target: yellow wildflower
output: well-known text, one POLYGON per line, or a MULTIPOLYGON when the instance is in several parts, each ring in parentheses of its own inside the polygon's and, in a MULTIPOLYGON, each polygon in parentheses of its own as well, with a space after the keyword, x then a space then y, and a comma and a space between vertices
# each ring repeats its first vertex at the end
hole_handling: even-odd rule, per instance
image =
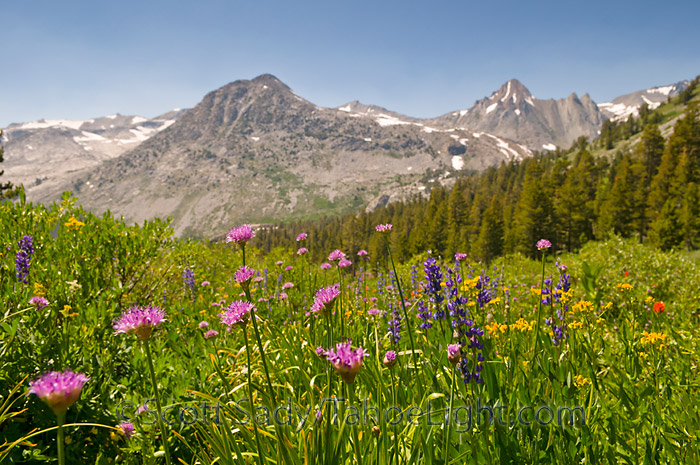
POLYGON ((76 312, 71 312, 72 308, 70 305, 64 305, 64 307, 62 311, 60 312, 62 313, 64 317, 71 317, 76 316, 79 314, 76 312))
POLYGON ((532 328, 532 324, 527 322, 525 319, 521 318, 514 323, 515 324, 510 325, 511 329, 514 329, 521 332, 525 332, 531 330, 532 328))
POLYGON ((612 307, 613 303, 611 302, 606 303, 608 304, 602 305, 602 310, 607 311, 605 310, 609 310, 612 307))
POLYGON ((622 284, 618 284, 617 286, 621 292, 625 292, 630 291, 633 289, 633 286, 627 283, 620 283, 622 284))
POLYGON ((582 300, 572 306, 572 313, 592 313, 594 310, 594 305, 592 302, 588 301, 582 300))
POLYGON ((605 319, 601 317, 599 317, 596 321, 597 324, 601 324, 605 323, 605 319))
POLYGON ((63 225, 69 230, 76 231, 80 230, 81 227, 85 225, 85 223, 78 220, 74 217, 72 217, 63 225))
POLYGON ((644 331, 641 340, 642 344, 647 345, 654 346, 658 346, 659 349, 663 349, 666 345, 667 335, 662 333, 652 332, 648 332, 644 331))
POLYGON ((575 386, 580 388, 581 387, 585 386, 588 384, 590 384, 590 380, 586 378, 581 375, 576 375, 575 378, 575 383, 574 381, 575 386))
POLYGON ((575 321, 575 322, 570 323, 569 327, 572 329, 579 329, 583 327, 583 323, 579 321, 575 321))
POLYGON ((650 304, 652 304, 654 302, 654 298, 651 296, 647 296, 645 300, 645 303, 650 304))
POLYGON ((560 298, 560 302, 564 304, 566 304, 572 301, 573 297, 573 289, 568 290, 570 291, 564 292, 560 290, 559 289, 560 298))
POLYGON ((46 289, 42 284, 34 282, 34 294, 38 296, 45 296, 46 294, 46 289))
POLYGON ((501 298, 499 297, 497 297, 493 299, 488 303, 491 304, 499 304, 501 302, 501 298))
POLYGON ((530 293, 535 296, 537 296, 541 295, 541 291, 539 288, 531 287, 530 289, 530 293))
POLYGON ((495 336, 499 334, 500 333, 504 333, 508 330, 508 325, 504 324, 499 324, 499 323, 494 321, 494 322, 486 325, 486 327, 491 335, 495 336))

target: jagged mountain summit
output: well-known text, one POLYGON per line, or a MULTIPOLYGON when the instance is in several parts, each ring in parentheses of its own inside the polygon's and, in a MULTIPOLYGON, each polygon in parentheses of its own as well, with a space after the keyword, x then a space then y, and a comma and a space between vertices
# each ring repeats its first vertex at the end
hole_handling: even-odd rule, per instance
POLYGON ((596 136, 605 117, 587 93, 580 98, 574 92, 566 98, 557 100, 552 99, 544 100, 535 98, 525 86, 516 79, 512 79, 504 84, 490 96, 479 100, 469 109, 455 111, 434 119, 434 123, 441 126, 463 127, 490 133, 517 141, 534 150, 553 149, 557 146, 568 147, 576 139, 582 135, 591 138, 596 136))
MULTIPOLYGON (((531 152, 512 141, 492 135, 459 129, 436 128, 383 113, 374 116, 362 115, 343 109, 321 108, 301 98, 274 76, 263 75, 251 80, 235 81, 207 94, 199 104, 184 113, 172 124, 124 154, 67 179, 64 186, 75 190, 82 204, 95 211, 111 210, 131 221, 140 221, 157 216, 173 216, 176 235, 216 237, 238 221, 273 222, 292 217, 307 217, 376 205, 429 190, 432 183, 441 183, 458 172, 483 169, 503 161, 531 156, 531 152)), ((33 199, 48 201, 56 198, 62 189, 40 185, 29 191, 33 199)))
POLYGON ((631 115, 635 117, 639 115, 639 108, 643 105, 648 105, 649 109, 654 109, 671 97, 675 97, 688 87, 691 81, 685 80, 670 85, 654 87, 650 89, 642 90, 620 96, 609 102, 600 103, 598 106, 601 110, 606 118, 615 121, 625 120, 631 115))
POLYGON ((2 142, 7 155, 3 164, 6 176, 18 184, 24 184, 26 188, 46 182, 54 185, 69 173, 77 172, 99 165, 104 161, 118 156, 136 146, 154 134, 172 125, 184 111, 177 109, 151 119, 138 116, 126 116, 117 114, 88 120, 44 120, 10 125, 4 129, 2 142))

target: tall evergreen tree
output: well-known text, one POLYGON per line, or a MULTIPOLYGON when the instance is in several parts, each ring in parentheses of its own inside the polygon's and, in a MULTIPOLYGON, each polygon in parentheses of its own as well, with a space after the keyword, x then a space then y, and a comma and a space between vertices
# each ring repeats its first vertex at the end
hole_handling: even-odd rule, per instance
POLYGON ((456 252, 464 250, 466 244, 465 237, 465 228, 469 212, 467 203, 464 196, 463 186, 457 181, 448 198, 447 225, 448 232, 447 237, 447 256, 453 256, 456 252))
POLYGON ((513 221, 511 251, 520 252, 529 256, 535 256, 535 249, 534 245, 540 238, 554 238, 552 194, 546 180, 542 162, 538 160, 530 160, 527 166, 522 194, 517 204, 513 221))
POLYGON ((480 233, 477 241, 475 245, 475 252, 473 255, 485 262, 489 262, 503 253, 504 232, 503 221, 503 213, 501 197, 493 195, 490 205, 484 212, 481 224, 480 233))

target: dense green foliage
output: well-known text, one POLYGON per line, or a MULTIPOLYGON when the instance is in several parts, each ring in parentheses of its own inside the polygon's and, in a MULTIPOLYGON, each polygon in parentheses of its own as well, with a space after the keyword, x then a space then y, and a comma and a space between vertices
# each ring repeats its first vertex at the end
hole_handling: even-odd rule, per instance
POLYGON ((343 248, 355 253, 365 246, 373 257, 383 254, 382 244, 372 234, 372 225, 389 222, 394 224, 393 244, 400 261, 427 250, 443 256, 453 256, 455 252, 468 252, 473 259, 488 261, 499 255, 516 252, 534 256, 531 245, 540 237, 550 237, 556 250, 573 251, 590 239, 602 240, 613 234, 634 238, 665 250, 674 248, 697 249, 700 245, 700 109, 696 79, 685 92, 654 111, 643 108, 639 118, 630 117, 627 122, 605 124, 602 137, 609 138, 608 143, 599 139, 592 144, 582 137, 569 150, 552 152, 491 168, 482 174, 458 179, 452 188, 433 186, 428 199, 418 197, 406 202, 392 204, 369 213, 354 214, 320 221, 292 223, 265 231, 261 236, 265 251, 290 242, 298 229, 308 230, 316 249, 315 260, 322 259, 322 250, 334 247, 340 237, 343 248), (620 145, 634 135, 638 141, 628 150, 619 149, 609 158, 601 155, 604 151, 601 145, 620 145), (661 134, 658 123, 672 123, 674 115, 673 133, 666 141, 661 134), (678 115, 676 108, 685 103, 683 114, 678 115))
MULTIPOLYGON (((497 258, 492 269, 450 261, 436 264, 443 276, 431 285, 447 292, 438 304, 423 271, 427 253, 399 265, 397 281, 384 252, 348 267, 323 270, 307 255, 298 255, 289 247, 310 244, 293 240, 270 254, 261 254, 262 238, 255 237, 246 249, 245 261, 259 273, 249 291, 237 284, 232 274, 243 262, 240 248, 230 245, 174 240, 166 223, 153 222, 131 227, 107 214, 99 218, 82 210, 67 196, 61 204, 46 208, 21 202, 0 204, 0 288, 3 312, 0 319, 0 463, 45 463, 56 459, 55 415, 34 395, 26 395, 29 381, 45 371, 71 369, 90 376, 79 400, 68 409, 65 446, 68 463, 164 463, 162 441, 166 437, 174 463, 199 464, 285 463, 289 464, 376 463, 697 463, 700 458, 700 415, 690 407, 700 395, 697 289, 699 269, 676 252, 665 252, 619 238, 585 244, 579 252, 534 261, 520 254, 497 258), (112 321, 134 304, 163 306, 169 317, 150 340, 159 387, 169 424, 164 431, 153 423, 152 399, 147 414, 136 416, 135 408, 154 397, 144 345, 134 335, 114 334, 112 321), (345 383, 315 347, 332 348, 347 337, 368 352, 353 384, 345 383), (218 320, 222 308, 238 298, 256 303, 260 340, 250 326, 225 328, 218 320), (334 313, 325 316, 308 313, 316 289, 336 283, 341 285, 334 313), (482 348, 477 350, 448 330, 455 310, 467 312, 482 348), (16 258, 23 236, 32 236, 34 246, 25 283, 16 276, 16 258), (461 343, 460 355, 466 365, 452 365, 447 358, 447 344, 461 343), (244 424, 251 390, 255 399, 258 439, 251 423, 244 424), (135 424, 136 433, 129 440, 113 428, 127 418, 135 424), (390 415, 383 421, 364 416, 365 401, 390 415), (555 346, 549 318, 559 319, 564 336, 555 346), (199 325, 205 319, 220 335, 206 340, 199 325), (387 350, 395 350, 398 363, 391 369, 382 364, 387 350), (464 369, 479 371, 483 383, 463 380, 464 369), (34 296, 43 296, 49 304, 41 309, 28 302, 34 296), (334 412, 332 397, 350 399, 337 405, 338 423, 331 422, 334 412), (274 408, 290 406, 291 418, 283 411, 276 426, 274 408), (570 273, 571 290, 554 290, 570 273), (421 308, 446 318, 421 319, 421 308), (485 405, 494 408, 493 419, 475 409, 485 405), (575 424, 568 424, 568 408, 575 408, 575 424), (451 404, 450 427, 442 420, 451 404), (557 296, 542 305, 542 295, 557 296), (390 425, 400 413, 405 420, 390 425)), ((452 219, 446 218, 443 241, 461 241, 452 219)), ((465 217, 471 213, 456 194, 445 203, 465 217)), ((491 200, 489 221, 498 229, 501 205, 491 200)), ((385 237, 375 232, 368 247, 379 249, 385 237)), ((391 233, 394 253, 407 247, 391 233)), ((487 248, 499 245, 480 233, 479 241, 487 248)), ((434 237, 425 236, 426 247, 435 247, 434 237)))

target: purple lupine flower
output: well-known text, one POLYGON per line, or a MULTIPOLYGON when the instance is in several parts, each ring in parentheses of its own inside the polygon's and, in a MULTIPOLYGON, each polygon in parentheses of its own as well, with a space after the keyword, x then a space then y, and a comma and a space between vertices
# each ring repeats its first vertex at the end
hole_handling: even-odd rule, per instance
POLYGON ((363 365, 363 358, 369 355, 367 351, 361 347, 354 349, 351 348, 351 341, 338 343, 335 349, 329 349, 326 354, 326 357, 331 363, 343 380, 349 384, 353 382, 357 373, 363 365))
POLYGON ((17 251, 15 260, 16 270, 16 277, 18 281, 27 284, 29 283, 28 279, 31 259, 34 252, 33 241, 33 237, 31 236, 25 235, 18 243, 19 250, 17 251))
POLYGON ((311 309, 314 313, 325 314, 330 312, 336 299, 340 294, 340 284, 333 284, 335 285, 323 287, 316 291, 313 304, 312 303, 311 309))
POLYGON ((383 364, 388 368, 392 368, 396 363, 396 352, 392 350, 390 350, 386 352, 383 360, 383 364))
POLYGON ((421 329, 429 329, 434 325, 430 322, 432 315, 425 305, 423 301, 418 302, 418 317, 424 322, 420 324, 421 329))
POLYGON ((134 306, 125 311, 120 318, 113 321, 113 327, 116 331, 115 335, 120 333, 129 334, 136 334, 140 340, 145 340, 149 339, 154 328, 166 321, 167 315, 165 311, 159 307, 147 306, 146 307, 134 306))
POLYGON ((296 237, 296 241, 299 242, 299 241, 303 241, 308 237, 307 233, 302 232, 296 237))
POLYGON ((255 233, 252 228, 249 224, 245 224, 238 227, 231 229, 228 233, 226 237, 226 242, 228 243, 232 242, 238 244, 244 245, 251 239, 255 237, 255 233))
POLYGON ((250 315, 255 309, 254 305, 245 301, 233 301, 224 312, 218 315, 222 323, 228 327, 237 326, 245 327, 249 319, 250 315))
POLYGON ((346 268, 352 265, 352 262, 344 258, 338 262, 338 267, 341 268, 346 268))
POLYGON ((304 255, 308 253, 308 249, 304 247, 302 247, 298 249, 296 253, 298 254, 296 255, 304 255))
POLYGON ((400 337, 401 317, 397 308, 392 314, 393 318, 388 322, 388 327, 390 335, 390 338, 393 344, 397 344, 400 340, 401 336, 400 337))
POLYGON ((79 373, 75 373, 70 370, 63 372, 49 372, 30 382, 30 388, 29 393, 36 395, 49 406, 56 415, 64 414, 70 406, 76 402, 79 397, 84 384, 90 379, 86 376, 79 373))
POLYGON ((218 331, 212 329, 205 332, 204 337, 206 339, 210 339, 215 337, 219 335, 218 331))
POLYGON ((463 335, 470 344, 462 349, 471 349, 471 357, 463 356, 458 365, 463 377, 463 380, 466 384, 472 380, 479 384, 484 383, 481 374, 483 367, 482 363, 485 359, 480 351, 484 348, 480 338, 483 337, 483 330, 474 326, 470 319, 468 322, 470 327, 463 335))
POLYGON ((186 292, 189 291, 193 300, 196 296, 196 284, 194 274, 192 270, 188 266, 183 272, 182 276, 186 292))
POLYGON ((328 259, 330 261, 338 261, 343 259, 346 257, 345 253, 344 253, 338 249, 336 249, 329 254, 328 259))
MULTIPOLYGON (((438 305, 443 302, 444 298, 441 285, 443 276, 440 266, 434 257, 430 257, 424 262, 424 267, 426 282, 425 288, 426 292, 429 296, 429 301, 438 305)), ((439 310, 434 316, 435 319, 444 319, 445 315, 444 311, 439 310)))
POLYGON ((376 226, 376 231, 382 233, 387 233, 391 232, 392 228, 392 224, 381 224, 376 226))
POLYGON ((538 250, 542 251, 550 248, 552 245, 550 241, 545 239, 540 239, 537 243, 536 245, 538 249, 538 250))
POLYGON ((49 305, 49 303, 47 299, 43 297, 39 296, 35 296, 28 300, 30 304, 35 306, 37 310, 40 310, 45 307, 49 305))
POLYGON ((320 265, 320 269, 327 270, 331 268, 331 265, 329 263, 325 262, 320 265))
POLYGON ((127 439, 130 439, 134 433, 135 429, 133 424, 129 422, 122 422, 121 424, 117 426, 117 431, 127 439))

